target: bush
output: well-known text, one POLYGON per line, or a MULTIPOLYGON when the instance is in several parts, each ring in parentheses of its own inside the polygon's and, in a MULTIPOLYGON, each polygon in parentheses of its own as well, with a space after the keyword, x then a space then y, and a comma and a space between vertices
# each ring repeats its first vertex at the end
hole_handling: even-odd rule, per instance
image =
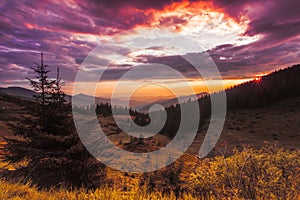
POLYGON ((210 196, 213 196, 218 199, 228 198, 243 199, 300 199, 300 163, 299 159, 300 155, 300 150, 295 151, 291 151, 275 148, 277 147, 265 147, 260 150, 255 150, 251 148, 247 148, 240 152, 235 150, 233 155, 229 157, 220 156, 210 159, 205 159, 200 163, 195 172, 191 177, 191 181, 193 184, 193 188, 198 195, 210 196))

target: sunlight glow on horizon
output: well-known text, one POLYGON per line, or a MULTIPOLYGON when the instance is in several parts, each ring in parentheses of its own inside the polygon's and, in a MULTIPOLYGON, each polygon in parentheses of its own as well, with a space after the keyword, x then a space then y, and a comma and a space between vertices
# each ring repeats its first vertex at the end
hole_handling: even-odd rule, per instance
MULTIPOLYGON (((140 101, 146 101, 159 98, 171 98, 175 96, 170 93, 165 92, 168 87, 168 83, 163 83, 164 87, 157 85, 157 87, 154 85, 149 83, 149 86, 144 88, 140 88, 136 90, 133 99, 140 101)), ((87 82, 81 85, 86 86, 82 90, 81 94, 105 98, 111 98, 112 92, 118 81, 102 81, 104 82, 97 83, 87 82), (90 90, 91 86, 98 83, 96 92, 90 90)), ((222 80, 223 86, 221 85, 219 80, 208 80, 208 84, 210 84, 213 89, 212 93, 217 92, 224 88, 226 89, 239 84, 249 81, 253 80, 253 78, 249 78, 245 79, 228 79, 222 80)), ((206 85, 205 81, 199 80, 192 80, 188 82, 191 87, 195 92, 195 94, 205 92, 209 93, 208 89, 206 85)), ((132 81, 124 81, 120 84, 124 89, 124 93, 120 94, 117 94, 117 98, 121 99, 127 96, 127 89, 132 86, 132 81)), ((186 92, 186 88, 180 86, 180 82, 170 82, 169 84, 170 88, 177 87, 181 92, 181 96, 193 95, 186 92)), ((68 83, 65 87, 65 92, 72 95, 77 95, 72 93, 72 83, 68 83)))

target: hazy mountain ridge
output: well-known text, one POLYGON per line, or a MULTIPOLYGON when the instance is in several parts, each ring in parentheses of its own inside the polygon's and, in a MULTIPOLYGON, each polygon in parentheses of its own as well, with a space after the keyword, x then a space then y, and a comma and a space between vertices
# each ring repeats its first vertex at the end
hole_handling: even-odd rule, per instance
MULTIPOLYGON (((174 98, 164 99, 160 99, 149 104, 137 107, 136 107, 138 111, 143 112, 148 112, 151 106, 155 104, 159 104, 163 106, 163 107, 167 107, 173 105, 175 105, 179 103, 178 99, 175 96, 174 98)), ((205 96, 210 95, 206 92, 202 92, 197 94, 192 95, 188 95, 182 96, 179 97, 180 101, 180 103, 183 103, 189 101, 194 101, 203 98, 205 96)))
MULTIPOLYGON (((20 87, 12 87, 2 88, 1 86, 0 90, 0 94, 8 95, 18 97, 22 99, 29 100, 34 100, 34 95, 38 95, 36 94, 38 93, 32 90, 20 87)), ((79 104, 81 100, 82 102, 82 104, 85 105, 84 103, 85 101, 89 101, 94 98, 93 96, 82 94, 78 94, 76 95, 75 96, 80 99, 79 104)), ((105 103, 110 103, 110 100, 105 98, 97 97, 96 96, 95 102, 96 104, 105 103)), ((65 98, 67 102, 71 102, 72 96, 67 94, 65 98)))
MULTIPOLYGON (((279 70, 262 77, 257 80, 250 81, 242 84, 233 86, 232 88, 226 89, 227 103, 229 109, 240 108, 248 108, 266 106, 286 98, 300 96, 300 90, 298 86, 300 85, 300 64, 279 70)), ((176 98, 167 98, 165 99, 161 98, 149 103, 133 100, 130 101, 130 106, 142 112, 148 111, 153 104, 159 104, 165 107, 178 104, 178 99, 176 98)), ((13 96, 28 100, 33 100, 33 96, 37 94, 35 91, 20 87, 9 87, 7 88, 0 88, 0 94, 10 95, 13 96)), ((76 94, 75 97, 79 99, 79 104, 85 105, 86 101, 92 102, 95 98, 95 104, 107 103, 111 103, 111 99, 100 97, 95 97, 84 94, 76 94)), ((186 102, 189 100, 193 101, 201 99, 209 94, 205 92, 193 95, 179 96, 181 102, 186 102)), ((115 102, 118 106, 123 106, 127 105, 127 102, 121 99, 116 99, 115 102)), ((71 102, 72 95, 66 95, 67 102, 71 102)), ((211 95, 218 94, 215 93, 211 95)))
MULTIPOLYGON (((36 94, 38 93, 32 90, 20 87, 10 87, 4 88, 0 87, 0 94, 8 95, 18 97, 27 100, 34 100, 34 95, 38 95, 36 94)), ((147 101, 147 103, 140 101, 134 100, 130 100, 130 105, 140 111, 146 111, 154 104, 160 104, 165 107, 170 105, 177 104, 178 102, 177 98, 173 98, 165 99, 161 98, 149 104, 147 101)), ((100 97, 95 97, 93 96, 80 93, 73 96, 77 98, 77 105, 86 105, 86 102, 90 102, 95 101, 95 104, 103 104, 107 103, 111 104, 111 99, 100 97)), ((180 97, 182 102, 185 102, 189 100, 197 100, 193 98, 196 96, 197 99, 200 98, 208 94, 205 92, 194 95, 190 95, 182 96, 180 97)), ((119 99, 115 99, 114 103, 118 106, 127 106, 127 102, 125 100, 119 99)), ((72 95, 66 95, 65 100, 66 98, 66 101, 71 103, 72 99, 72 95)))
POLYGON ((35 91, 28 89, 20 87, 10 87, 4 88, 0 87, 0 94, 9 95, 18 97, 28 100, 32 100, 34 95, 38 94, 35 91))

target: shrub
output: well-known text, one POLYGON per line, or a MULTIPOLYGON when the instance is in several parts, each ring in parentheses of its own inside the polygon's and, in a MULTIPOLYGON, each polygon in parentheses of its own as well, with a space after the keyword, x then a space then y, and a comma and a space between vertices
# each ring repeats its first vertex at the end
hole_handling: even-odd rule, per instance
POLYGON ((235 150, 233 155, 229 157, 220 156, 210 159, 205 159, 200 163, 195 172, 191 177, 191 181, 193 184, 193 188, 198 195, 213 196, 218 199, 225 198, 252 199, 299 199, 300 195, 300 163, 299 158, 300 154, 300 150, 295 151, 291 151, 275 148, 277 147, 265 147, 260 150, 255 150, 251 148, 247 148, 240 152, 235 150))

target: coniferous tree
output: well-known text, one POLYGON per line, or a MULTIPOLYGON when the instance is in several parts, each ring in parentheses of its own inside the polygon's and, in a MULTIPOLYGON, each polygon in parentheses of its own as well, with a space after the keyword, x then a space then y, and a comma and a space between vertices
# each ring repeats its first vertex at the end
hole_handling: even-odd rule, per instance
POLYGON ((95 188, 99 186, 104 177, 104 166, 100 163, 85 149, 78 136, 72 119, 71 110, 71 105, 65 101, 65 94, 61 89, 63 84, 59 76, 59 68, 56 80, 51 80, 48 76, 49 71, 43 63, 43 59, 41 59, 41 64, 37 66, 34 70, 37 75, 35 80, 29 79, 34 90, 38 92, 35 98, 35 102, 28 109, 28 113, 20 122, 11 125, 14 131, 14 134, 20 136, 20 139, 12 139, 6 138, 7 144, 5 148, 6 154, 6 161, 12 164, 20 163, 26 160, 28 164, 19 166, 12 174, 19 179, 22 178, 26 181, 31 180, 35 184, 42 187, 50 187, 62 185, 76 187, 84 186, 88 188, 95 188))

